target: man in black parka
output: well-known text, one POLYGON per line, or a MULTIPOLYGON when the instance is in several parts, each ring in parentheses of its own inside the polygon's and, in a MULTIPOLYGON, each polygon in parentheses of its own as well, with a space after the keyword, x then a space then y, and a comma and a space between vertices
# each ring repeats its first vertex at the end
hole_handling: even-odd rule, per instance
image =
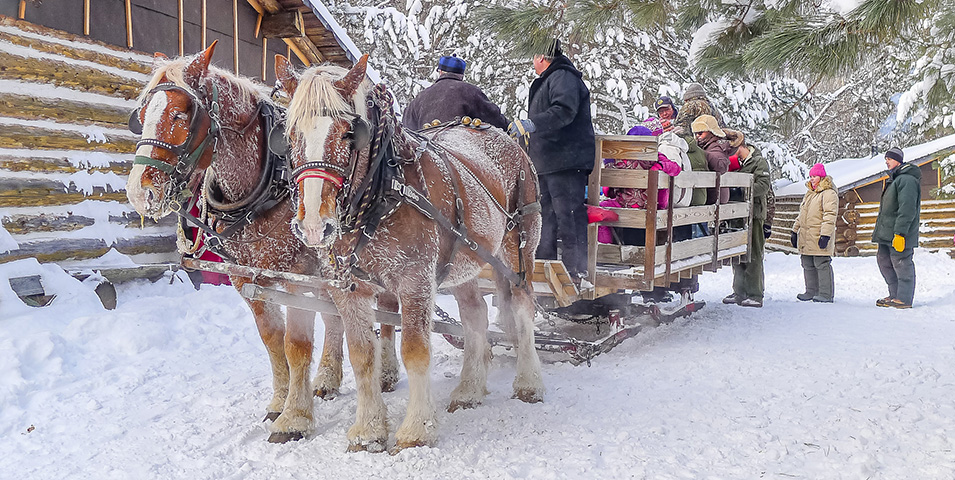
POLYGON ((540 76, 530 85, 528 119, 512 123, 508 131, 513 135, 529 133, 528 152, 539 175, 542 211, 542 229, 540 243, 536 253, 538 259, 557 259, 557 239, 562 243, 562 260, 572 277, 579 279, 587 276, 587 212, 585 203, 585 188, 594 165, 595 139, 591 115, 590 92, 582 80, 582 74, 562 52, 559 41, 555 39, 542 55, 535 55, 533 61, 535 72, 540 76))
POLYGON ((503 129, 507 127, 508 121, 502 114, 499 106, 490 101, 481 89, 463 80, 466 66, 465 61, 455 56, 442 56, 439 60, 437 70, 440 76, 433 84, 419 93, 404 110, 402 120, 403 127, 418 131, 427 123, 437 120, 442 123, 467 116, 473 119, 478 118, 484 122, 503 129))
POLYGON ((875 301, 878 307, 911 308, 915 294, 916 275, 913 257, 914 249, 918 244, 920 217, 921 187, 921 172, 917 164, 904 163, 903 151, 898 148, 890 148, 885 155, 888 177, 881 198, 879 211, 872 237, 872 242, 878 244, 877 263, 888 287, 889 296, 875 301))

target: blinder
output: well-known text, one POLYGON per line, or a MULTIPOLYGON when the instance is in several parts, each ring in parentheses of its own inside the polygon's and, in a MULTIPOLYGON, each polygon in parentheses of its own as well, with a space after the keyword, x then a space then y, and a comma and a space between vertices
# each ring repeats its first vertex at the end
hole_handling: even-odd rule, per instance
POLYGON ((275 123, 270 131, 267 139, 269 151, 274 155, 281 157, 286 157, 291 149, 286 136, 286 126, 284 120, 275 123))
POLYGON ((361 150, 365 148, 370 144, 371 138, 371 130, 367 122, 358 116, 355 116, 350 125, 351 129, 346 133, 352 140, 354 150, 361 150))
POLYGON ((138 107, 132 111, 128 119, 128 128, 131 133, 138 135, 142 135, 143 131, 143 125, 139 119, 139 115, 142 107, 138 107))

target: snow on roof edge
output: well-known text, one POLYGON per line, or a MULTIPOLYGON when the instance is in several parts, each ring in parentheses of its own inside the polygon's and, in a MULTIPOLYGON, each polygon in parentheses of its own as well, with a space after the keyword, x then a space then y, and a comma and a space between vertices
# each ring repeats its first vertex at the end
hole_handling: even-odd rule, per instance
MULTIPOLYGON (((337 22, 324 4, 320 1, 314 2, 311 0, 302 0, 306 7, 310 7, 314 13, 328 30, 332 32, 339 44, 345 50, 346 56, 355 63, 362 55, 361 51, 350 38, 344 28, 337 22)), ((366 74, 371 81, 377 84, 381 82, 381 76, 373 67, 369 65, 366 70, 366 74)))
MULTIPOLYGON (((863 183, 879 178, 885 174, 885 166, 881 160, 883 153, 872 156, 853 158, 845 158, 824 164, 828 175, 832 176, 835 184, 840 194, 863 183)), ((955 134, 953 134, 920 144, 902 148, 905 157, 909 162, 922 163, 935 153, 948 149, 955 149, 955 134)), ((804 195, 807 189, 804 181, 798 181, 774 190, 775 195, 779 197, 804 195)))

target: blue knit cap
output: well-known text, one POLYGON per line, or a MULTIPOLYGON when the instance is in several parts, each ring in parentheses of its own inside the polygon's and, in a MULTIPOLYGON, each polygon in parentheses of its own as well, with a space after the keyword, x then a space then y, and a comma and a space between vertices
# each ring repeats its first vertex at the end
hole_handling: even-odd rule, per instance
POLYGON ((451 73, 464 74, 466 66, 466 61, 456 57, 456 53, 451 56, 443 56, 439 58, 438 65, 438 69, 447 72, 451 73))

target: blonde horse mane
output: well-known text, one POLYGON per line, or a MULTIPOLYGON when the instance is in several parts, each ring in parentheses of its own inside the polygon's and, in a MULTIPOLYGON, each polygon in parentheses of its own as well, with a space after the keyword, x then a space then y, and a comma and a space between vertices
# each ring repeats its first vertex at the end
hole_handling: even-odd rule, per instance
MULTIPOLYGON (((164 77, 170 82, 189 91, 193 91, 193 87, 187 84, 184 77, 185 68, 197 57, 191 56, 168 59, 155 59, 154 72, 152 77, 140 94, 136 101, 142 104, 151 91, 159 84, 164 77)), ((258 100, 271 101, 250 78, 241 77, 220 68, 210 65, 208 69, 209 74, 222 77, 236 86, 242 95, 250 95, 258 100)))
POLYGON ((302 74, 297 88, 289 105, 287 113, 288 131, 296 130, 300 132, 310 132, 315 126, 316 119, 323 117, 340 118, 349 114, 359 115, 363 119, 367 120, 367 106, 364 100, 371 87, 371 83, 366 77, 360 84, 351 100, 354 107, 338 92, 333 83, 348 74, 348 69, 334 65, 322 65, 305 70, 302 74))

